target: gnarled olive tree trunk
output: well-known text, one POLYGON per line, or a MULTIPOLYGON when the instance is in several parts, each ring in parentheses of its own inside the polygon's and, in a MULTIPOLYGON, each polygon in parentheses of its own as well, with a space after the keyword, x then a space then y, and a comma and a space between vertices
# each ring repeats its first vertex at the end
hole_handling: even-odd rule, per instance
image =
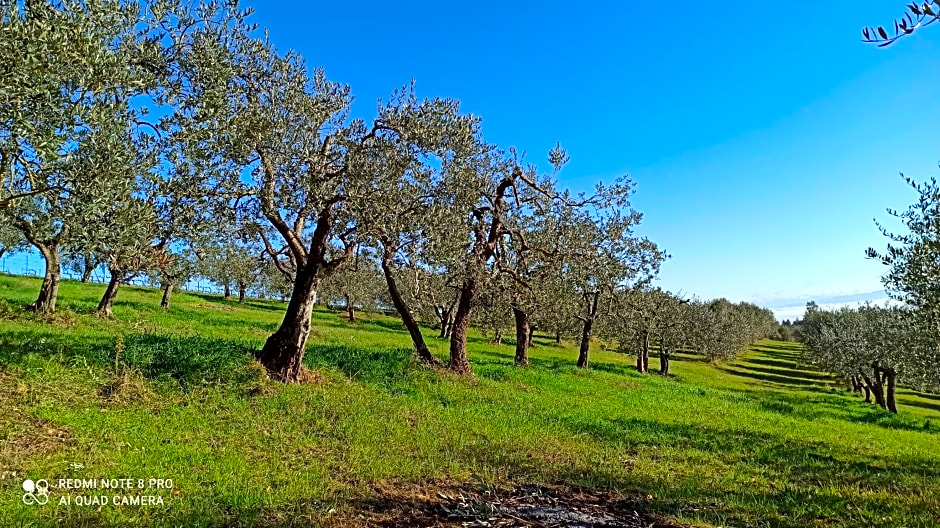
POLYGON ((644 328, 642 335, 641 349, 639 351, 637 357, 637 371, 641 373, 646 373, 648 370, 648 356, 650 344, 649 330, 644 328))
POLYGON ((344 293, 344 297, 346 305, 346 309, 348 316, 349 322, 355 322, 355 308, 349 295, 344 293))
POLYGON ((285 382, 298 381, 306 344, 311 325, 311 318, 317 290, 320 282, 317 265, 308 265, 297 270, 290 300, 280 327, 266 341, 258 356, 258 360, 265 368, 272 379, 285 382))
POLYGON ((588 313, 586 316, 580 318, 583 323, 582 333, 577 364, 578 368, 589 368, 589 355, 590 341, 592 334, 593 325, 597 314, 600 292, 596 291, 586 294, 593 299, 590 301, 588 313))
POLYGON ((496 345, 501 345, 503 337, 501 329, 497 329, 494 333, 493 339, 491 340, 491 344, 496 345))
POLYGON ((247 285, 241 283, 237 286, 239 286, 239 301, 238 299, 239 304, 243 304, 246 302, 247 292, 247 285))
POLYGON ((83 263, 84 263, 82 272, 81 281, 83 283, 88 283, 91 279, 92 275, 97 263, 96 263, 94 258, 89 253, 85 253, 83 257, 83 263))
MULTIPOLYGON (((431 354, 427 346, 419 326, 412 313, 410 308, 402 296, 395 279, 390 264, 391 256, 387 254, 382 261, 381 265, 391 299, 402 320, 404 325, 408 331, 413 343, 418 358, 425 363, 437 365, 441 363, 438 359, 431 354)), ((446 323, 442 323, 442 333, 443 327, 446 323)))
POLYGON ((37 313, 45 315, 50 315, 55 312, 58 293, 61 280, 61 267, 58 242, 44 243, 30 239, 30 243, 39 250, 45 262, 46 269, 37 299, 33 303, 28 306, 28 309, 37 313))
POLYGON ((472 278, 467 278, 463 282, 450 331, 450 358, 448 367, 452 370, 459 373, 470 373, 471 369, 468 359, 466 343, 467 343, 467 333, 469 328, 472 308, 472 301, 477 291, 477 281, 472 278))
POLYGON ((447 318, 445 322, 446 326, 446 330, 444 333, 444 338, 449 339, 451 338, 452 334, 454 318, 454 314, 455 306, 452 306, 448 311, 447 318))
POLYGON ((899 414, 896 403, 896 371, 891 368, 882 368, 881 370, 886 390, 885 401, 885 406, 887 410, 895 414, 899 414))
POLYGON ((668 376, 669 372, 671 352, 666 348, 665 343, 663 338, 661 336, 660 343, 659 353, 660 361, 660 374, 664 376, 668 376))
POLYGON ((850 376, 849 380, 851 387, 852 393, 858 393, 862 392, 861 384, 857 376, 850 376))
MULTIPOLYGON (((886 408, 884 389, 880 378, 880 374, 875 370, 873 379, 866 374, 862 374, 862 378, 865 383, 866 387, 875 400, 876 404, 883 408, 886 408)), ((870 401, 867 398, 866 401, 870 401)))
POLYGON ((84 252, 82 258, 83 262, 81 280, 82 283, 87 283, 91 280, 94 270, 98 267, 99 263, 94 254, 88 252, 84 252))
POLYGON ((123 270, 113 266, 109 266, 110 279, 105 291, 96 309, 95 314, 100 317, 109 318, 113 318, 113 305, 119 289, 125 278, 125 274, 123 270))
POLYGON ((440 320, 440 332, 438 336, 440 338, 448 338, 450 335, 450 329, 452 325, 453 315, 455 305, 452 303, 446 307, 442 306, 435 308, 435 310, 440 320))
POLYGON ((161 305, 160 305, 162 309, 168 309, 169 307, 172 294, 174 287, 173 283, 167 283, 164 287, 163 295, 161 301, 161 305))
POLYGON ((516 335, 515 357, 514 361, 517 366, 525 367, 529 365, 529 360, 528 353, 531 336, 529 317, 525 311, 515 306, 512 307, 515 321, 516 335))

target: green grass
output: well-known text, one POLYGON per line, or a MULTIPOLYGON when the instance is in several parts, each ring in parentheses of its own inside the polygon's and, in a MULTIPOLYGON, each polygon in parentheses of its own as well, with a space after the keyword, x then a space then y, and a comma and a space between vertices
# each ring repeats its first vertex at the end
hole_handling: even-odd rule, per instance
MULTIPOLYGON (((266 381, 249 356, 278 325, 283 306, 277 302, 252 300, 246 307, 209 295, 177 294, 169 311, 160 311, 158 291, 123 287, 111 322, 90 315, 104 286, 64 282, 61 291, 61 315, 43 322, 20 310, 39 289, 36 278, 0 277, 0 526, 305 526, 355 518, 354 505, 375 495, 377 487, 407 487, 431 481, 466 483, 565 483, 618 490, 636 499, 638 506, 679 522, 700 526, 848 527, 873 526, 934 527, 940 522, 940 396, 901 391, 899 416, 890 415, 833 386, 829 377, 801 365, 797 345, 764 341, 737 362, 716 367, 688 354, 672 362, 673 379, 634 373, 632 359, 593 345, 591 371, 575 369, 576 349, 537 336, 530 369, 514 368, 512 345, 494 346, 475 333, 468 344, 475 375, 471 378, 430 371, 413 363, 408 336, 396 319, 369 315, 352 325, 335 313, 317 310, 305 364, 324 375, 321 384, 283 386, 266 381), (20 501, 22 478, 118 478, 173 478, 175 490, 160 492, 167 504, 151 508, 58 506, 56 489, 46 507, 26 506, 20 501)), ((432 352, 444 358, 447 344, 427 331, 432 352)))

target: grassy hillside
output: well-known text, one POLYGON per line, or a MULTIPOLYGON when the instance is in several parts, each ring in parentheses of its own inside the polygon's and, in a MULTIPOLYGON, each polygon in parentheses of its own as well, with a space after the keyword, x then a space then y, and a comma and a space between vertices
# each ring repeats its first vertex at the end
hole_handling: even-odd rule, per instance
MULTIPOLYGON (((891 416, 831 386, 828 376, 800 366, 796 345, 763 341, 738 362, 715 367, 689 355, 673 363, 674 379, 635 374, 629 358, 593 347, 591 371, 578 371, 574 345, 559 346, 537 336, 529 370, 512 367, 512 345, 493 346, 480 334, 470 337, 470 354, 476 376, 466 379, 414 365, 407 334, 396 319, 371 315, 353 325, 334 312, 317 311, 305 362, 322 376, 312 384, 284 386, 267 382, 249 356, 278 325, 282 304, 252 300, 245 307, 208 295, 177 294, 170 311, 160 311, 158 291, 122 288, 112 322, 89 316, 104 286, 63 283, 60 314, 53 322, 39 321, 20 311, 38 289, 38 279, 0 277, 0 526, 297 526, 365 523, 357 511, 444 489, 492 488, 517 484, 573 485, 613 493, 668 522, 701 526, 882 526, 935 527, 940 521, 940 396, 901 391, 901 416, 891 416), (119 478, 173 480, 173 489, 160 490, 163 507, 57 505, 63 493, 54 488, 47 506, 23 505, 22 479, 119 478)), ((427 331, 432 351, 444 358, 447 344, 427 331)))

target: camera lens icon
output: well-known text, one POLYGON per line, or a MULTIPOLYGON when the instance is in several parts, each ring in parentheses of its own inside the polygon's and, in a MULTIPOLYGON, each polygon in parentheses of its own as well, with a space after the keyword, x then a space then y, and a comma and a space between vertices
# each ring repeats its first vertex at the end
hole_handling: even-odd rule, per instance
POLYGON ((22 500, 25 505, 43 505, 47 504, 49 497, 49 485, 47 481, 43 479, 35 481, 28 479, 22 482, 24 493, 22 500))

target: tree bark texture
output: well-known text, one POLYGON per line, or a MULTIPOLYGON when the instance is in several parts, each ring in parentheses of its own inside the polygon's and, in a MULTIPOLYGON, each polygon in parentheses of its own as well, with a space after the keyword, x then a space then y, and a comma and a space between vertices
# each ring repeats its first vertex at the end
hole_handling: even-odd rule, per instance
POLYGON ((896 372, 892 369, 885 369, 884 374, 886 381, 886 406, 889 411, 897 415, 898 413, 895 396, 896 396, 896 372))
MULTIPOLYGON (((427 346, 419 326, 412 313, 410 308, 402 296, 390 266, 389 257, 382 260, 382 268, 390 296, 394 305, 411 337, 416 354, 420 360, 426 363, 436 365, 441 363, 437 358, 432 355, 427 346)), ((444 325, 445 327, 446 322, 442 324, 442 334, 444 325)))
POLYGON ((174 287, 172 283, 164 285, 164 289, 163 294, 161 301, 161 305, 160 305, 162 309, 168 309, 169 307, 174 287))
POLYGON ((531 334, 531 328, 528 315, 525 311, 513 306, 513 312, 515 321, 516 331, 515 365, 525 367, 529 365, 529 361, 528 352, 530 344, 531 334))
POLYGON ((319 281, 316 266, 306 266, 297 270, 290 300, 283 320, 278 330, 268 338, 258 355, 258 359, 265 367, 272 379, 285 382, 293 382, 298 380, 311 324, 311 317, 319 281))
POLYGON ((648 369, 648 359, 648 353, 650 342, 649 330, 643 330, 642 336, 641 347, 637 356, 637 371, 641 373, 646 373, 648 369))
POLYGON ((42 283, 36 301, 29 305, 28 309, 39 314, 48 315, 55 313, 58 293, 61 280, 61 268, 58 244, 46 244, 35 241, 31 241, 32 245, 39 250, 45 262, 46 268, 42 283))
POLYGON ((660 373, 664 376, 668 376, 669 372, 670 353, 666 348, 664 339, 661 335, 660 340, 659 352, 660 362, 660 373))
POLYGON ((582 334, 579 350, 579 354, 577 364, 578 368, 589 369, 589 356, 590 342, 594 320, 597 313, 600 292, 594 292, 590 294, 593 298, 589 306, 589 312, 587 316, 582 319, 583 323, 582 334))
POLYGON ((472 278, 467 278, 463 282, 450 330, 450 358, 448 367, 452 370, 459 373, 472 373, 468 359, 466 343, 472 308, 472 301, 477 291, 478 286, 476 280, 472 278))
POLYGON ((349 322, 355 322, 355 309, 353 305, 350 297, 348 294, 344 294, 344 296, 346 307, 347 315, 349 322))
POLYGON ((109 282, 95 312, 100 317, 113 318, 113 305, 117 294, 124 278, 123 270, 109 266, 110 277, 109 282))

